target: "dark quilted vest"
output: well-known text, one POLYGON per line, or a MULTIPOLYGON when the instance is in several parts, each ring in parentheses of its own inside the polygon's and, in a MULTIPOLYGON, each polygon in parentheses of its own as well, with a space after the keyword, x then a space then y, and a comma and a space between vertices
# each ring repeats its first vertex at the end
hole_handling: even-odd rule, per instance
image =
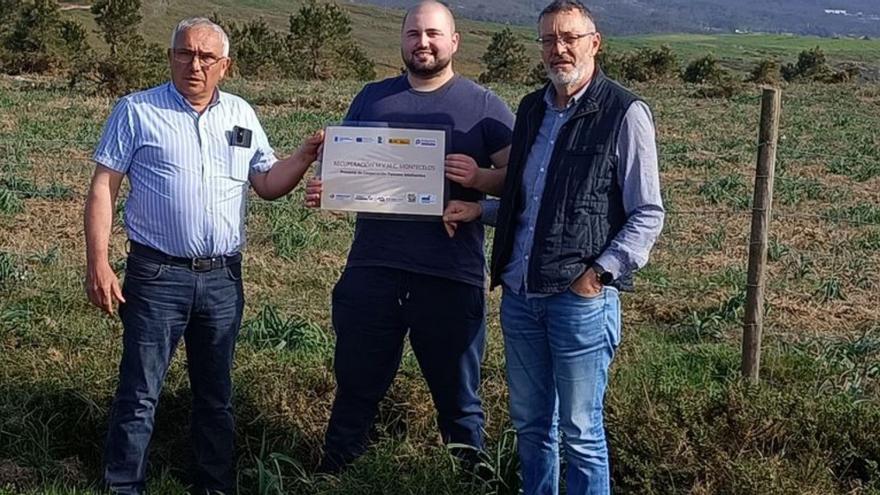
MULTIPOLYGON (((564 291, 580 276, 609 245, 626 221, 621 192, 617 179, 618 165, 616 145, 622 121, 629 106, 640 98, 605 76, 598 68, 596 74, 569 121, 560 130, 548 169, 545 188, 538 215, 534 242, 527 269, 528 292, 552 294, 564 291)), ((522 174, 531 147, 534 142, 543 119, 546 107, 544 100, 545 87, 524 97, 518 108, 507 175, 498 216, 491 262, 492 287, 499 285, 501 275, 511 257, 518 213, 523 209, 522 174)), ((611 284, 621 290, 633 290, 632 273, 624 273, 611 284)))

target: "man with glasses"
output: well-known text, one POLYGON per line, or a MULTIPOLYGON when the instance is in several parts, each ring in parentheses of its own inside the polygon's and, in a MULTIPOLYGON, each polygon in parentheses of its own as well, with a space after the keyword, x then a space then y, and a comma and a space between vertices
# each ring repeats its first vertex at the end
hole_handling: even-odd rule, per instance
MULTIPOLYGON (((334 367, 337 389, 326 435, 321 471, 337 472, 366 451, 372 424, 380 404, 398 371, 407 335, 433 399, 442 441, 472 447, 458 452, 471 465, 475 460, 475 452, 483 448, 484 416, 478 391, 485 336, 485 268, 483 227, 476 223, 462 226, 454 239, 449 238, 439 217, 422 222, 359 216, 345 269, 332 294, 332 317, 336 338, 334 367)), ((444 171, 451 181, 450 197, 476 201, 486 192, 499 194, 509 151, 513 116, 506 104, 492 92, 454 73, 451 62, 460 42, 451 11, 438 1, 423 1, 407 11, 401 30, 401 52, 407 74, 366 85, 351 103, 345 120, 447 128, 448 152, 444 171)), ((320 181, 307 186, 307 203, 316 207, 320 201, 320 181)))
POLYGON ((508 172, 500 203, 451 203, 444 218, 452 223, 478 219, 497 225, 491 263, 492 286, 502 285, 501 321, 504 337, 512 421, 517 431, 525 494, 558 494, 560 429, 567 459, 566 488, 568 494, 610 494, 609 464, 603 420, 603 401, 610 364, 620 341, 621 326, 619 292, 633 290, 633 272, 644 265, 663 224, 664 212, 661 200, 654 127, 649 107, 637 96, 605 76, 594 60, 602 42, 590 11, 576 0, 555 0, 539 16, 539 39, 543 62, 551 83, 524 98, 518 108, 508 172))
POLYGON ((249 183, 260 197, 273 199, 289 193, 315 159, 322 135, 311 136, 292 157, 278 161, 253 110, 243 99, 216 89, 230 65, 228 37, 220 27, 204 17, 181 20, 172 35, 169 56, 172 81, 122 98, 114 108, 93 157, 97 163, 85 208, 87 256, 86 291, 91 302, 111 315, 116 301, 124 329, 118 388, 112 405, 104 457, 104 481, 113 493, 142 494, 155 411, 163 381, 180 338, 186 339, 187 368, 193 395, 191 428, 195 463, 192 480, 196 493, 233 493, 235 486, 234 424, 231 402, 231 365, 244 302, 241 275, 241 250, 245 243, 244 222, 249 183), (131 246, 122 288, 108 260, 113 208, 120 185, 127 174, 131 188, 126 204, 125 225, 131 246))

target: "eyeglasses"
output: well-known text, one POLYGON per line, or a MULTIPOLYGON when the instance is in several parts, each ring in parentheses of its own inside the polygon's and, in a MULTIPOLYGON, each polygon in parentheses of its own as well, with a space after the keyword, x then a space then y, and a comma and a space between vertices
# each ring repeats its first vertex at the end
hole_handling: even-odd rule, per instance
POLYGON ((551 36, 543 36, 536 39, 541 45, 544 50, 549 50, 555 47, 558 43, 562 44, 563 48, 569 48, 575 46, 580 39, 599 33, 595 32, 591 32, 580 34, 565 34, 561 37, 551 36))
POLYGON ((199 53, 184 49, 173 49, 172 54, 173 60, 178 63, 185 64, 191 64, 195 58, 198 58, 200 67, 205 70, 209 69, 226 57, 220 57, 207 53, 199 53))

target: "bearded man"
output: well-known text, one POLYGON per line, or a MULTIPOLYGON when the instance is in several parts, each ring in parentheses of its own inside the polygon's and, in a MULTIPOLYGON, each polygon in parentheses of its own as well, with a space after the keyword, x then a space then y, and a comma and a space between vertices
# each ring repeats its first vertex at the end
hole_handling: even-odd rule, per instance
MULTIPOLYGON (((440 217, 418 222, 359 216, 345 270, 332 293, 332 321, 336 336, 334 369, 337 389, 325 441, 325 450, 320 472, 336 472, 365 452, 378 405, 390 386, 399 366, 407 334, 437 409, 440 433, 445 442, 472 446, 475 451, 482 448, 484 416, 478 391, 485 336, 485 267, 483 226, 478 223, 461 226, 454 239, 448 236, 440 217)), ((407 74, 366 85, 353 101, 344 120, 351 122, 377 122, 447 130, 446 176, 451 180, 450 197, 461 200, 478 201, 488 192, 498 195, 503 182, 512 133, 513 115, 505 103, 488 90, 454 73, 451 63, 460 41, 450 9, 435 1, 424 1, 407 11, 401 30, 401 51, 407 74)), ((316 206, 320 203, 321 182, 313 179, 307 188, 307 205, 316 206)))

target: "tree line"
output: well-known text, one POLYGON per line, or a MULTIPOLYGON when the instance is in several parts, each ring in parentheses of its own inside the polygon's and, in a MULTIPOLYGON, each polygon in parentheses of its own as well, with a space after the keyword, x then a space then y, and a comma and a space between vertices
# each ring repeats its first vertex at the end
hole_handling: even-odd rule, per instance
MULTIPOLYGON (((710 54, 692 61, 683 68, 677 56, 668 45, 618 53, 603 47, 598 57, 599 64, 610 77, 629 82, 667 81, 679 79, 689 83, 708 85, 703 91, 716 92, 722 97, 724 93, 735 92, 740 82, 748 82, 777 85, 786 82, 814 81, 824 83, 839 83, 852 81, 859 76, 859 68, 851 65, 838 70, 831 66, 823 50, 819 46, 799 53, 796 63, 782 64, 778 60, 766 59, 758 62, 744 81, 740 81, 733 73, 723 67, 718 59, 710 54)), ((493 34, 488 48, 481 59, 486 68, 479 78, 483 83, 498 82, 532 84, 541 84, 547 79, 542 64, 532 65, 523 42, 509 27, 493 34)))
MULTIPOLYGON (((57 0, 0 0, 0 71, 9 74, 49 74, 66 76, 70 87, 90 83, 99 92, 118 95, 160 83, 168 79, 167 47, 145 40, 138 30, 142 21, 141 0, 95 0, 90 9, 106 47, 91 47, 87 29, 76 20, 64 19, 57 0)), ((279 77, 322 80, 334 78, 367 80, 375 78, 375 65, 351 37, 352 25, 348 14, 337 5, 310 0, 290 16, 288 33, 273 30, 262 18, 244 22, 228 22, 215 13, 211 18, 225 29, 230 39, 230 56, 234 59, 233 71, 248 77, 265 79, 279 77)))
MULTIPOLYGON (((43 74, 64 75, 71 87, 90 83, 96 91, 116 95, 151 86, 168 79, 166 47, 145 40, 138 30, 142 21, 141 0, 95 0, 90 9, 106 47, 91 46, 87 29, 77 21, 63 18, 57 0, 0 0, 0 71, 9 74, 43 74)), ((352 38, 352 22, 345 10, 335 4, 309 0, 289 17, 287 32, 275 30, 262 18, 239 22, 229 21, 214 13, 211 19, 224 28, 230 39, 233 74, 256 79, 291 78, 309 80, 345 79, 370 80, 376 77, 375 64, 352 38)), ((618 53, 603 47, 598 62, 611 77, 630 82, 677 80, 700 84, 704 96, 728 96, 737 92, 742 83, 711 54, 692 61, 684 67, 670 47, 666 45, 618 53)), ((508 27, 494 34, 481 60, 487 69, 478 77, 484 83, 542 84, 546 77, 542 64, 532 65, 522 40, 508 27)), ((759 61, 744 82, 767 84, 800 81, 831 83, 847 82, 859 77, 858 67, 832 68, 820 47, 800 52, 796 62, 786 64, 770 59, 759 61)))

